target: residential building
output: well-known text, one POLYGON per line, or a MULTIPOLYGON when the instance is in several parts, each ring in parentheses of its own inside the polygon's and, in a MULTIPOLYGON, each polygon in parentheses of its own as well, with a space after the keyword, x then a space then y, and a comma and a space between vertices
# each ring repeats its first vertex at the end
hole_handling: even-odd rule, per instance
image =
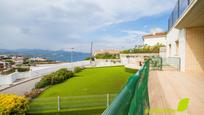
POLYGON ((204 71, 204 19, 204 0, 178 0, 178 1, 172 13, 169 18, 168 23, 168 29, 169 29, 166 37, 167 39, 167 49, 166 56, 169 57, 176 57, 180 59, 180 67, 181 71, 204 71))
POLYGON ((106 54, 119 55, 120 53, 120 51, 118 50, 99 50, 94 52, 94 56, 96 56, 98 54, 105 54, 108 53, 106 54))
POLYGON ((144 45, 154 46, 155 45, 159 43, 160 44, 166 45, 166 32, 161 32, 157 33, 149 34, 143 36, 144 45))
POLYGON ((15 63, 16 65, 21 64, 23 64, 25 58, 22 56, 13 56, 12 59, 15 63))
POLYGON ((33 57, 35 58, 31 58, 28 60, 35 61, 39 61, 40 62, 47 61, 47 59, 38 57, 33 57))
POLYGON ((0 71, 6 70, 7 69, 11 67, 11 66, 8 62, 4 62, 0 61, 0 71))

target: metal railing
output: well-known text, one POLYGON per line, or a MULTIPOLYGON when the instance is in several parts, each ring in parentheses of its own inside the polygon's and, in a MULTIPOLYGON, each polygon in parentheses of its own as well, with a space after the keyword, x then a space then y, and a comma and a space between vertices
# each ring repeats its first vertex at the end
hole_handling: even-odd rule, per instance
POLYGON ((119 94, 114 100, 110 106, 104 111, 102 115, 143 115, 145 114, 145 110, 148 110, 149 108, 149 102, 148 91, 148 87, 147 82, 148 84, 149 68, 149 61, 150 60, 146 61, 143 67, 135 74, 133 76, 129 78, 128 83, 127 83, 119 94))
POLYGON ((178 0, 170 16, 168 20, 168 30, 170 30, 176 22, 178 18, 180 18, 186 9, 189 5, 192 0, 178 0))
POLYGON ((181 67, 181 61, 180 57, 169 57, 165 58, 157 57, 151 57, 150 64, 150 69, 154 71, 155 70, 161 70, 159 71, 164 70, 169 70, 169 69, 173 70, 177 70, 179 71, 181 67))
POLYGON ((29 106, 28 114, 39 113, 37 114, 43 113, 47 113, 52 112, 57 113, 62 111, 65 112, 69 113, 69 111, 74 111, 78 112, 82 110, 98 109, 102 109, 103 110, 108 107, 114 98, 115 98, 116 94, 105 94, 103 95, 97 95, 81 96, 77 96, 59 97, 61 96, 56 97, 40 98, 38 98, 31 100, 31 104, 29 106))
POLYGON ((163 64, 163 59, 160 57, 151 57, 150 64, 150 69, 153 70, 162 70, 163 64))
POLYGON ((181 61, 180 57, 169 57, 167 58, 163 58, 162 60, 163 64, 162 62, 163 69, 165 67, 170 67, 175 69, 179 71, 181 68, 181 61))

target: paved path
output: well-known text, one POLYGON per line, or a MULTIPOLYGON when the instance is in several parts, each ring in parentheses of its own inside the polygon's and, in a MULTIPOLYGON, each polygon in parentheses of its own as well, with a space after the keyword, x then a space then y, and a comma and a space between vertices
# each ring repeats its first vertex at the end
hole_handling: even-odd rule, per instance
POLYGON ((163 109, 168 109, 166 108, 176 109, 179 101, 184 98, 189 98, 190 102, 187 110, 183 112, 169 113, 162 113, 158 115, 162 115, 190 115, 203 115, 204 111, 204 72, 199 72, 201 73, 195 72, 196 73, 190 72, 192 73, 173 71, 151 71, 150 74, 148 88, 149 86, 149 89, 150 107, 153 109, 158 109, 156 108, 163 109))
POLYGON ((61 68, 65 68, 65 67, 69 69, 69 70, 73 70, 74 67, 81 66, 87 66, 87 63, 89 66, 89 62, 87 61, 83 61, 79 62, 75 62, 72 64, 68 63, 60 64, 53 65, 51 66, 51 70, 50 71, 48 67, 48 69, 49 71, 46 70, 44 71, 43 67, 41 71, 38 71, 38 75, 34 77, 26 78, 13 83, 13 86, 10 87, 6 86, 8 87, 3 87, 3 89, 0 89, 0 93, 3 94, 10 94, 23 95, 27 92, 34 88, 35 84, 39 81, 40 81, 41 77, 45 74, 49 74, 49 73, 57 70, 61 68), (53 67, 56 69, 52 69, 53 67), (47 71, 47 73, 44 72, 47 71))
POLYGON ((39 77, 34 79, 33 79, 29 81, 24 82, 11 87, 4 90, 0 92, 0 93, 5 94, 14 94, 23 96, 25 92, 30 91, 33 87, 34 89, 35 84, 39 81, 40 81, 41 77, 39 77))

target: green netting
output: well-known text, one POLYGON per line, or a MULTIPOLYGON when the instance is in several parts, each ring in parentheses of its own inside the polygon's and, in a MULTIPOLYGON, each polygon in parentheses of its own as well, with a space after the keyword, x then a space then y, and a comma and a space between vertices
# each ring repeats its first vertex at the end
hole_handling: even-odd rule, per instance
POLYGON ((103 115, 144 115, 145 109, 149 109, 149 102, 148 91, 148 87, 147 82, 148 84, 149 65, 149 61, 150 60, 146 61, 144 65, 136 74, 131 77, 130 78, 128 82, 123 89, 112 103, 103 113, 103 115))

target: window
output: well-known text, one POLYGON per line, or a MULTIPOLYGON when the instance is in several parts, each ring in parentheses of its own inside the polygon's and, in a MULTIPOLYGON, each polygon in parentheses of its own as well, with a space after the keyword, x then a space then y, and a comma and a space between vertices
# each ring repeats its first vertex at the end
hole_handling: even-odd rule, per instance
POLYGON ((171 55, 171 44, 169 44, 169 58, 171 55))
POLYGON ((176 54, 174 55, 179 56, 179 41, 174 42, 176 43, 176 54))

